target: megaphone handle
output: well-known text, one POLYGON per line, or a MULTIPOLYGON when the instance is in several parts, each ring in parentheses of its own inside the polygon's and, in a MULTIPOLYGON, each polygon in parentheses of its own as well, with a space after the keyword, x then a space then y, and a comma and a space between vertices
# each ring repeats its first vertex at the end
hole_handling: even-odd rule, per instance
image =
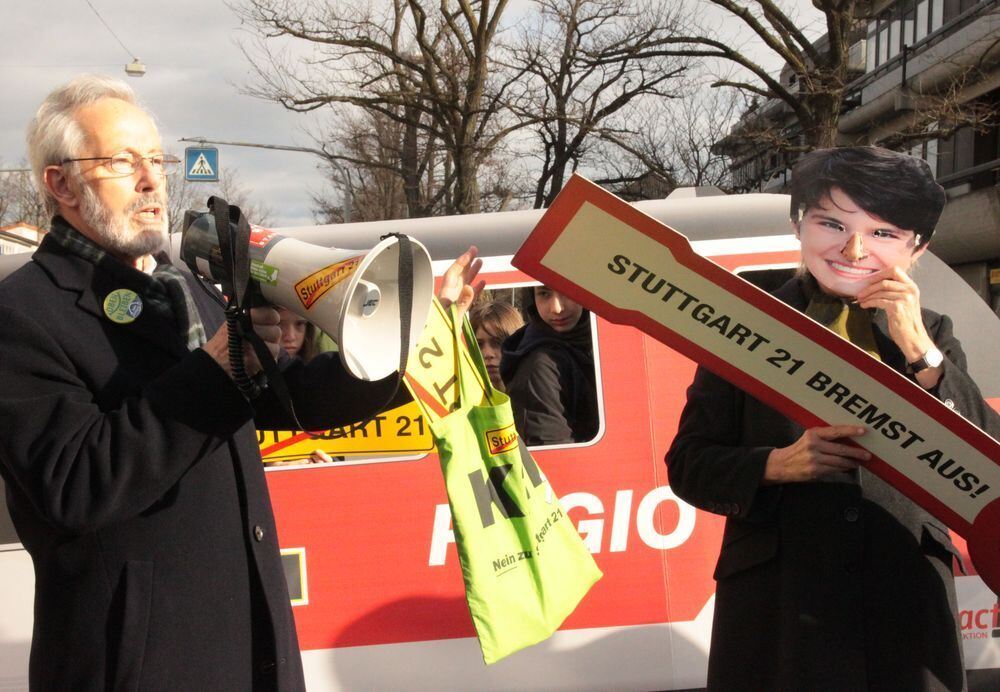
MULTIPOLYGON (((260 340, 251 327, 247 329, 244 320, 248 314, 231 300, 225 311, 227 327, 227 344, 230 368, 235 382, 240 391, 250 400, 257 398, 261 392, 262 387, 247 374, 245 363, 243 345, 244 337, 252 343, 254 337, 260 340)), ((258 348, 254 345, 255 353, 258 348)))

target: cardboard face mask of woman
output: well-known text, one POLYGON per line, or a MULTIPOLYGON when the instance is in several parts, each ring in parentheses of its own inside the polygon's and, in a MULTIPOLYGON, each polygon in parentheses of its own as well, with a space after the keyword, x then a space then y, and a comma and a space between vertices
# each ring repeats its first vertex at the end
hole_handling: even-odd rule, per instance
MULTIPOLYGON (((909 274, 915 262, 925 251, 944 204, 944 191, 934 180, 927 164, 919 159, 873 147, 854 147, 813 152, 795 166, 792 184, 792 224, 801 243, 802 264, 824 293, 856 302, 862 307, 885 311, 890 336, 910 364, 928 356, 936 362, 936 350, 921 318, 919 289, 909 274)), ((928 389, 936 384, 935 367, 917 377, 920 384, 928 389)))
POLYGON ((897 274, 897 269, 908 275, 913 262, 925 251, 926 244, 918 246, 919 237, 914 230, 901 228, 868 212, 855 202, 840 187, 836 187, 818 201, 817 206, 807 209, 798 225, 797 234, 800 240, 803 264, 824 292, 841 297, 854 298, 878 282, 893 279, 897 274))

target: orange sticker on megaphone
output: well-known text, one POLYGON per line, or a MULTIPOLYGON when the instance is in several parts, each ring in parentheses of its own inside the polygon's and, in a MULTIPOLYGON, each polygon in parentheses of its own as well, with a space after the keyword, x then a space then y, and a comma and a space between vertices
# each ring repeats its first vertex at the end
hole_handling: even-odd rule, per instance
POLYGON ((297 296, 307 310, 328 291, 352 274, 363 259, 363 255, 333 264, 318 270, 296 283, 294 287, 297 296))

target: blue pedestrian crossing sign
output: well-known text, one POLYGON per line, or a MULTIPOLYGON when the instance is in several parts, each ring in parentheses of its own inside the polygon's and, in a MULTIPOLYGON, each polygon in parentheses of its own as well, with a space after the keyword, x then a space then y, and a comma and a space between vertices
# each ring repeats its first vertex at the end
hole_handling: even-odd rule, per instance
POLYGON ((185 179, 189 181, 198 181, 217 182, 219 178, 219 158, 218 149, 214 147, 187 147, 185 151, 184 165, 185 179))

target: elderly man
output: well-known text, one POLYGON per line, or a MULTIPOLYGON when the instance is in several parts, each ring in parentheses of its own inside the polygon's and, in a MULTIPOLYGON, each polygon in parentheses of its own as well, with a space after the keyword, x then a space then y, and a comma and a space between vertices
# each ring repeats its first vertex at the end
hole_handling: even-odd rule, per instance
MULTIPOLYGON (((222 311, 183 274, 150 256, 163 247, 167 236, 166 174, 178 161, 164 154, 156 126, 124 83, 86 75, 49 94, 27 132, 35 181, 53 215, 51 231, 29 263, 0 285, 0 468, 7 485, 10 511, 19 535, 35 564, 36 595, 30 678, 33 689, 302 690, 303 675, 270 503, 253 427, 289 426, 280 406, 267 392, 254 402, 243 397, 230 376, 222 311)), ((324 356, 307 363, 285 359, 285 377, 300 411, 311 411, 307 425, 339 425, 369 415, 391 395, 395 378, 369 384, 351 379, 334 356, 324 356)), ((469 303, 478 262, 473 248, 450 269, 449 295, 469 303)), ((280 337, 277 312, 265 307, 254 312, 255 329, 276 354, 280 337)))

